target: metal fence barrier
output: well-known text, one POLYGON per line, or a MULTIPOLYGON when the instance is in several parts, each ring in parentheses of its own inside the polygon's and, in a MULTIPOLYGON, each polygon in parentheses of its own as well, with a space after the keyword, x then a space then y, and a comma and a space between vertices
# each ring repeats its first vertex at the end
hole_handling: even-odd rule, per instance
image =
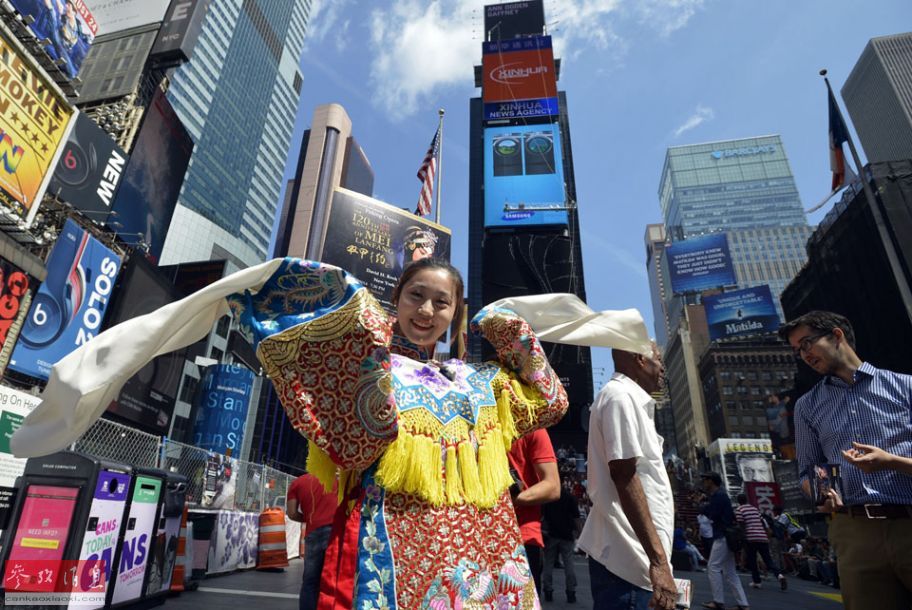
POLYGON ((192 508, 207 508, 207 501, 220 492, 230 493, 233 480, 233 501, 221 497, 219 507, 245 511, 260 511, 267 507, 277 506, 284 509, 287 490, 297 476, 266 465, 229 458, 204 449, 143 432, 109 420, 98 419, 84 435, 73 444, 72 449, 101 459, 133 466, 156 468, 185 475, 188 480, 186 502, 192 508), (221 465, 219 472, 226 486, 217 490, 213 488, 213 464, 221 465), (226 475, 225 465, 230 469, 230 477, 226 475), (207 469, 211 470, 207 480, 207 469))

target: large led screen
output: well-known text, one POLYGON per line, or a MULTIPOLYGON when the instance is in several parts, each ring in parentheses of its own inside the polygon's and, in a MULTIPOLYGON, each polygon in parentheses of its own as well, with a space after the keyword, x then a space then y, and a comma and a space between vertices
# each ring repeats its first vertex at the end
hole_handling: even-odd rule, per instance
POLYGON ((665 252, 673 293, 680 294, 702 291, 736 284, 735 275, 726 234, 721 232, 673 243, 666 248, 665 252))
POLYGON ((66 222, 49 258, 47 277, 32 301, 30 310, 8 367, 35 378, 47 379, 53 364, 92 338, 99 332, 121 263, 121 258, 71 220, 66 222))
POLYGON ((77 76, 82 63, 89 51, 98 29, 96 21, 84 0, 9 0, 15 10, 25 17, 32 17, 28 27, 39 41, 48 41, 43 48, 71 80, 77 76))
POLYGON ((243 366, 231 364, 217 364, 207 368, 205 376, 199 386, 197 407, 193 443, 196 447, 224 454, 231 452, 236 453, 240 450, 245 430, 247 414, 252 394, 255 373, 243 366))
POLYGON ((157 261, 161 254, 166 236, 194 146, 192 139, 163 92, 157 89, 143 120, 112 208, 116 214, 114 218, 118 225, 111 224, 124 242, 146 249, 151 259, 157 261))
POLYGON ((482 66, 483 73, 482 94, 485 121, 498 121, 556 116, 558 112, 556 73, 550 36, 535 36, 504 41, 484 43, 482 66))
POLYGON ((0 204, 16 213, 30 223, 36 214, 51 171, 55 165, 63 142, 66 138, 73 110, 64 97, 56 93, 57 89, 47 78, 43 71, 33 66, 31 58, 19 53, 4 35, 0 34, 0 204))
POLYGON ((568 223, 560 131, 558 124, 499 127, 485 129, 484 141, 485 199, 485 227, 505 227, 529 225, 564 225, 568 223), (550 207, 563 209, 541 209, 550 207))
POLYGON ((761 285, 755 287, 704 297, 702 301, 705 311, 711 340, 722 339, 744 335, 771 333, 776 331, 780 325, 780 319, 775 307, 769 286, 761 285))
POLYGON ((542 35, 545 25, 543 0, 524 0, 522 1, 485 5, 484 22, 487 41, 498 41, 507 40, 522 36, 542 35))

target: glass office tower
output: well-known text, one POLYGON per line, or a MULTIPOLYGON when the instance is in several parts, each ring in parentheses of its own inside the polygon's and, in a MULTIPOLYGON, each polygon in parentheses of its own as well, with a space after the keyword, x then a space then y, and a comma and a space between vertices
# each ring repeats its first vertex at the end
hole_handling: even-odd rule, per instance
POLYGON ((221 0, 211 3, 191 60, 176 70, 167 96, 196 143, 195 149, 188 168, 162 256, 162 264, 211 259, 228 259, 236 268, 252 265, 266 260, 302 84, 298 69, 312 0, 221 0))
POLYGON ((667 231, 672 241, 719 231, 765 227, 781 227, 807 224, 795 182, 780 137, 772 135, 727 141, 672 147, 668 149, 659 189, 660 203, 667 231))

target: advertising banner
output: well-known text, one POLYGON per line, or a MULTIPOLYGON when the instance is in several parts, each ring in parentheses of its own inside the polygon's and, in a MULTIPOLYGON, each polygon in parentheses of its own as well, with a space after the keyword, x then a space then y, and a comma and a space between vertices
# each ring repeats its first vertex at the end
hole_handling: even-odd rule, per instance
POLYGON ((209 0, 186 0, 172 2, 156 37, 150 56, 157 60, 169 60, 188 61, 202 28, 203 21, 207 12, 209 0))
POLYGON ((48 186, 48 191, 80 210, 85 211, 93 221, 106 222, 129 156, 91 119, 79 112, 48 186))
POLYGON ((761 285, 750 288, 704 297, 702 301, 705 311, 711 340, 723 339, 745 335, 773 333, 780 327, 780 321, 769 286, 761 285))
POLYGON ((706 290, 736 284, 735 274, 726 233, 716 233, 673 243, 666 248, 665 252, 673 293, 678 294, 706 290))
POLYGON ((489 5, 485 6, 485 13, 484 22, 486 35, 485 39, 489 41, 496 41, 507 40, 521 36, 537 36, 543 33, 545 24, 543 0, 526 0, 523 1, 489 5))
POLYGON ((111 227, 124 242, 146 249, 152 259, 157 261, 160 256, 193 148, 193 141, 161 89, 156 89, 151 103, 145 114, 112 208, 116 213, 117 225, 111 227))
POLYGON ((0 530, 5 529, 11 514, 13 504, 18 493, 15 483, 17 478, 23 474, 27 459, 13 457, 10 448, 10 440, 13 434, 21 425, 24 419, 41 401, 40 397, 0 385, 0 530))
POLYGON ((79 559, 89 562, 100 560, 104 563, 105 580, 110 582, 113 564, 130 486, 130 475, 123 472, 102 470, 99 474, 94 491, 90 514, 83 540, 83 544, 79 559))
POLYGON ((4 581, 9 577, 9 572, 16 560, 61 560, 63 556, 79 491, 76 487, 37 485, 31 485, 25 491, 26 495, 12 545, 9 553, 4 581))
POLYGON ((33 18, 28 27, 38 41, 47 40, 44 49, 66 75, 71 79, 76 77, 98 31, 96 20, 83 0, 9 0, 15 9, 23 16, 33 18))
POLYGON ((171 0, 96 0, 91 2, 92 12, 97 22, 99 35, 106 35, 137 27, 162 22, 171 0))
POLYGON ((551 40, 551 36, 535 36, 502 41, 483 43, 483 53, 482 68, 483 72, 482 93, 485 121, 552 117, 558 114, 556 73, 551 40))
POLYGON ((146 595, 153 595, 169 589, 176 558, 176 552, 179 539, 181 522, 180 518, 168 518, 164 515, 166 505, 162 502, 161 513, 155 538, 151 547, 150 556, 149 576, 145 587, 146 595))
POLYGON ((65 140, 73 112, 65 98, 55 93, 56 88, 32 62, 31 58, 19 53, 17 47, 0 34, 0 204, 15 212, 30 224, 37 212, 51 169, 55 166, 61 147, 61 143, 65 140))
POLYGON ((28 299, 30 284, 29 276, 16 266, 0 257, 0 350, 6 348, 7 342, 14 343, 18 334, 11 328, 23 313, 22 309, 27 309, 24 304, 28 299))
POLYGON ((343 189, 336 189, 333 194, 332 203, 321 260, 344 269, 359 279, 388 311, 392 311, 392 291, 404 267, 412 261, 432 257, 450 260, 451 230, 409 212, 360 194, 343 189))
POLYGON ((712 442, 708 450, 714 467, 723 477, 723 485, 731 498, 735 499, 737 495, 745 491, 743 486, 747 482, 761 482, 768 483, 774 481, 771 464, 772 456, 772 446, 769 439, 723 439, 712 442))
POLYGON ((779 485, 773 482, 765 482, 751 481, 744 483, 745 494, 747 495, 749 503, 758 508, 762 513, 771 512, 774 506, 780 506, 782 502, 779 485))
POLYGON ((210 453, 204 474, 203 487, 200 504, 203 508, 214 509, 233 509, 235 505, 235 499, 237 487, 237 461, 219 453, 210 453))
POLYGON ((551 206, 565 208, 567 200, 565 187, 560 130, 556 124, 486 128, 484 138, 485 227, 543 225, 567 225, 568 215, 567 210, 523 210, 521 206, 539 208, 551 206), (505 211, 505 206, 509 206, 509 211, 505 211))
MULTIPOLYGON (((109 405, 108 412, 147 432, 155 434, 168 434, 179 384, 185 360, 186 349, 154 358, 125 383, 116 400, 109 405)), ((110 314, 105 321, 105 328, 151 312, 183 296, 155 268, 142 257, 133 255, 122 273, 110 305, 110 314)))
POLYGON ((100 328, 121 262, 117 255, 77 225, 72 219, 68 219, 48 259, 48 275, 35 296, 9 365, 12 370, 37 378, 47 379, 52 365, 97 334, 100 328))
POLYGON ((114 588, 111 604, 115 604, 139 598, 141 594, 151 543, 152 532, 156 531, 158 506, 162 484, 161 479, 139 475, 136 479, 129 513, 127 529, 123 539, 120 562, 116 579, 111 581, 114 588))
POLYGON ((254 379, 254 373, 245 367, 232 364, 219 364, 208 367, 198 389, 197 415, 194 427, 193 444, 197 447, 223 454, 240 451, 254 379))
POLYGON ((214 540, 209 548, 208 574, 226 572, 255 567, 257 558, 259 524, 257 514, 253 513, 229 511, 220 511, 217 515, 217 523, 213 535, 214 540))

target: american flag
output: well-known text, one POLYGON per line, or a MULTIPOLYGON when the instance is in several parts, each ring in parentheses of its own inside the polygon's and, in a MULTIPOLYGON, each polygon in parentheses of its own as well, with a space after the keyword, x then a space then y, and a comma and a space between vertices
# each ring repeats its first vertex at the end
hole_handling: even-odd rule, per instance
POLYGON ((437 130, 428 149, 424 159, 417 173, 417 177, 422 183, 422 187, 420 193, 416 211, 415 213, 420 216, 426 216, 431 213, 432 203, 433 184, 437 168, 437 157, 440 141, 440 126, 437 130))

